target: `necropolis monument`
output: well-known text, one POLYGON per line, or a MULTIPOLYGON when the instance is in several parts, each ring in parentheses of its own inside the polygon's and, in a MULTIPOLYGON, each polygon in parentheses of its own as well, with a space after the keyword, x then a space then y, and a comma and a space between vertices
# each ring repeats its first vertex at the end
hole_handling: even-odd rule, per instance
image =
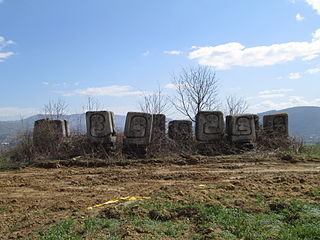
POLYGON ((95 143, 105 144, 111 147, 113 147, 116 141, 116 131, 114 119, 114 113, 110 111, 90 111, 86 113, 87 135, 90 142, 95 143))
POLYGON ((278 113, 276 114, 264 115, 263 118, 263 128, 265 131, 270 133, 271 132, 286 135, 288 135, 288 114, 286 113, 278 113))
POLYGON ((153 117, 151 114, 138 112, 128 112, 126 119, 124 135, 125 135, 123 146, 124 153, 132 155, 137 155, 137 156, 146 154, 147 148, 149 145, 151 140, 153 121, 153 117))
POLYGON ((226 117, 226 130, 229 138, 232 142, 237 143, 250 143, 255 141, 256 139, 255 122, 255 115, 251 114, 241 114, 239 115, 230 115, 226 117))

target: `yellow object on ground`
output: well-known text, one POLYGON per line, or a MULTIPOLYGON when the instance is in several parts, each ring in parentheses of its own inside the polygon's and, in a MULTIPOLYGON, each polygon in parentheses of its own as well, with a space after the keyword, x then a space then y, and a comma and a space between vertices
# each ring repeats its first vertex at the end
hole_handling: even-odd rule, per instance
POLYGON ((150 199, 150 197, 142 197, 136 196, 132 196, 130 197, 122 197, 114 199, 111 200, 101 204, 96 205, 92 207, 89 207, 86 209, 90 210, 96 207, 100 207, 106 205, 107 205, 118 202, 118 201, 125 200, 127 201, 139 199, 150 199))

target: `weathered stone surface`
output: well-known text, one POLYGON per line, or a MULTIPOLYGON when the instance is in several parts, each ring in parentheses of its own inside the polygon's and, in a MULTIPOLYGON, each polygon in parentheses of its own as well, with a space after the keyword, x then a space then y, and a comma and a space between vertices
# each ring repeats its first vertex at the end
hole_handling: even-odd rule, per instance
POLYGON ((153 140, 157 140, 161 139, 165 137, 166 127, 166 116, 163 114, 153 114, 153 119, 152 134, 152 138, 153 140))
POLYGON ((168 134, 169 138, 173 139, 174 140, 184 141, 185 140, 191 140, 193 136, 192 131, 192 121, 186 120, 173 120, 175 121, 170 121, 169 124, 168 134))
POLYGON ((281 134, 288 135, 288 114, 286 113, 279 113, 275 114, 265 115, 263 117, 263 129, 268 132, 276 132, 281 134))
POLYGON ((247 143, 254 142, 256 139, 255 122, 256 118, 254 114, 241 114, 239 115, 230 115, 226 117, 226 131, 228 135, 232 142, 239 143, 247 143))
POLYGON ((90 141, 94 143, 101 143, 112 144, 116 142, 116 130, 114 118, 114 113, 110 111, 88 111, 90 112, 86 112, 87 135, 90 141))
POLYGON ((259 117, 257 114, 254 114, 255 127, 256 133, 258 132, 260 128, 260 124, 259 117))
POLYGON ((41 147, 45 148, 50 144, 55 144, 62 139, 69 136, 69 129, 68 122, 65 120, 52 120, 49 118, 45 118, 47 119, 43 119, 35 121, 34 125, 33 136, 33 141, 35 146, 37 147, 41 147))
POLYGON ((200 111, 196 116, 196 126, 195 131, 197 140, 203 142, 211 142, 213 141, 222 139, 224 131, 224 124, 223 113, 220 111, 200 111))
POLYGON ((151 114, 138 112, 128 112, 127 114, 124 133, 125 137, 124 141, 124 145, 149 145, 151 140, 153 121, 153 117, 151 114))

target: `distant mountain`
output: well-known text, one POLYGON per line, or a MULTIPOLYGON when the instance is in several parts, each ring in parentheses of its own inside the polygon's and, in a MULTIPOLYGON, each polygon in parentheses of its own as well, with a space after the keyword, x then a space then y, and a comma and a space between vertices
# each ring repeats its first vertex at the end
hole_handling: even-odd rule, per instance
MULTIPOLYGON (((295 107, 279 110, 273 110, 261 113, 259 113, 260 121, 262 121, 263 115, 284 112, 288 113, 289 117, 289 132, 291 136, 303 137, 307 142, 320 142, 320 107, 305 106, 301 107, 295 107)), ((16 121, 0 121, 0 142, 9 142, 16 137, 17 133, 22 130, 27 129, 32 129, 35 121, 47 117, 47 116, 39 114, 40 115, 35 115, 25 119, 16 121)), ((64 116, 63 115, 63 119, 69 120, 70 129, 79 131, 86 132, 86 127, 85 114, 73 114, 64 116)), ((118 131, 123 131, 125 123, 125 116, 119 115, 115 115, 115 120, 118 131)))
POLYGON ((294 107, 281 110, 278 111, 274 110, 261 113, 257 114, 260 116, 260 120, 262 120, 262 116, 268 114, 280 113, 283 112, 288 113, 289 119, 289 134, 292 136, 302 137, 308 141, 315 142, 320 142, 320 107, 308 106, 303 106, 299 107, 294 107))

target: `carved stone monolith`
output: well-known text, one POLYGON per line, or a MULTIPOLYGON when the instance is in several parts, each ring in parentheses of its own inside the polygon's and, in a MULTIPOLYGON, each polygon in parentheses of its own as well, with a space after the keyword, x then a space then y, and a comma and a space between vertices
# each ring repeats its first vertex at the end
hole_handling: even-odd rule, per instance
POLYGON ((87 111, 86 114, 87 136, 90 142, 104 144, 112 149, 115 145, 116 141, 116 130, 114 118, 114 113, 110 111, 87 111))
POLYGON ((241 114, 237 115, 230 115, 226 117, 226 131, 230 140, 234 143, 253 143, 256 139, 256 129, 255 124, 256 118, 254 114, 241 114))
POLYGON ((200 111, 196 116, 196 125, 195 129, 196 137, 197 141, 204 142, 211 142, 222 139, 224 132, 224 124, 223 113, 220 111, 200 111))
POLYGON ((126 118, 125 128, 124 135, 125 136, 123 144, 123 152, 133 157, 137 156, 138 157, 143 157, 147 153, 147 149, 151 141, 153 121, 153 117, 152 114, 137 112, 128 112, 126 118))
POLYGON ((286 113, 278 113, 276 114, 264 115, 263 118, 263 127, 264 131, 271 133, 276 133, 286 135, 288 135, 288 114, 286 113))
POLYGON ((62 139, 70 136, 68 122, 65 120, 53 120, 49 118, 44 118, 46 119, 42 119, 35 121, 34 125, 33 136, 33 142, 36 148, 47 149, 48 147, 58 144, 62 139))

